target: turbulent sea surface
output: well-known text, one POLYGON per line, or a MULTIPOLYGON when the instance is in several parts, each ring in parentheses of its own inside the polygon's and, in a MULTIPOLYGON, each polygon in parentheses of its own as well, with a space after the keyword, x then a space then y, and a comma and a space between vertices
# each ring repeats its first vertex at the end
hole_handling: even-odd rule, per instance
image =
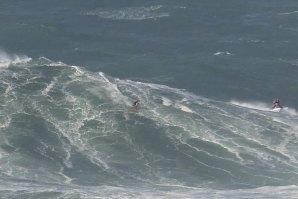
POLYGON ((298 2, 294 0, 226 0, 149 0, 60 0, 42 1, 0 0, 0 187, 0 199, 38 199, 153 198, 210 198, 226 199, 250 198, 287 199, 298 198, 298 16, 298 2), (278 96, 284 108, 281 112, 271 112, 272 100, 278 96), (130 105, 137 99, 141 100, 139 111, 134 111, 130 105))

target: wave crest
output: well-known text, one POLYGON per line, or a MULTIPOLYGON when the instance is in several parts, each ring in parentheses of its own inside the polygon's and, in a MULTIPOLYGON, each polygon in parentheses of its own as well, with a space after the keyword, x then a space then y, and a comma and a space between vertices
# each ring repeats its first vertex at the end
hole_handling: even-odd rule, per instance
POLYGON ((0 68, 6 68, 10 66, 11 65, 21 64, 30 62, 33 59, 25 55, 20 55, 14 54, 10 55, 4 51, 0 49, 0 68))

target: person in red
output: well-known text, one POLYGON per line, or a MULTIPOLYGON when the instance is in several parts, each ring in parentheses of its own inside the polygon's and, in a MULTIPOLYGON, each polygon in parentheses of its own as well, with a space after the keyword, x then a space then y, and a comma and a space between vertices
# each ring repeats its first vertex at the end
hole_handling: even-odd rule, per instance
POLYGON ((273 107, 271 108, 282 108, 281 103, 280 105, 280 100, 277 98, 276 97, 273 101, 273 107))

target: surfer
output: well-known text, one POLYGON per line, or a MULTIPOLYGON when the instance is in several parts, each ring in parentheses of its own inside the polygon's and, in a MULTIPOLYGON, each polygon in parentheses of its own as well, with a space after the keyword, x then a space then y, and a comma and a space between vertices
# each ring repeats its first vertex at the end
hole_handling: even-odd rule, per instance
POLYGON ((281 103, 280 105, 280 100, 277 98, 276 97, 273 101, 273 107, 271 108, 282 108, 281 103))
POLYGON ((137 111, 140 101, 140 100, 135 100, 137 101, 134 101, 132 105, 135 111, 136 109, 137 111))

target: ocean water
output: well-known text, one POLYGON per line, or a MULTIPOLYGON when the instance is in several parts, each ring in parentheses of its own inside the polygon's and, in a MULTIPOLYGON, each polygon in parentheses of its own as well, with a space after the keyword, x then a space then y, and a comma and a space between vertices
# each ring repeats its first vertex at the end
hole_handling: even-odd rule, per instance
POLYGON ((256 198, 281 199, 298 198, 298 26, 298 2, 294 0, 229 0, 225 1, 205 0, 108 0, 60 0, 42 1, 0 0, 0 192, 0 199, 42 199, 149 198, 211 198, 223 199, 256 198), (284 108, 279 112, 272 112, 272 99, 279 97, 284 108), (139 109, 134 111, 130 105, 137 99, 141 101, 139 109))

